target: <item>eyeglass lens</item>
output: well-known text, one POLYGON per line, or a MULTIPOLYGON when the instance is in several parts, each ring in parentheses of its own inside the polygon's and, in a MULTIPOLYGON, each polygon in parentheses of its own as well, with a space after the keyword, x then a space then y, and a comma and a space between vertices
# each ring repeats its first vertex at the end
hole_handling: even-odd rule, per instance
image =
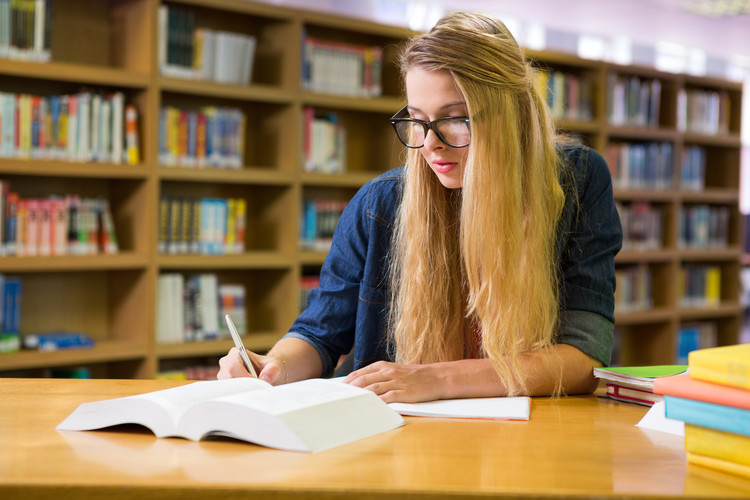
MULTIPOLYGON (((455 147, 462 147, 468 145, 471 139, 470 130, 465 118, 445 118, 433 122, 433 127, 438 133, 439 138, 449 145, 455 147)), ((427 127, 421 122, 417 121, 401 121, 396 124, 397 131, 401 139, 410 146, 421 146, 424 144, 427 127)))

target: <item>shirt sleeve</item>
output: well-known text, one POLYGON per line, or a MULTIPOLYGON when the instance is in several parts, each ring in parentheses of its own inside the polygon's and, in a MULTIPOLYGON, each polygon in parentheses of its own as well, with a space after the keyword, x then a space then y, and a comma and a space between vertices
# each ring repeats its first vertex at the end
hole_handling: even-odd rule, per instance
POLYGON ((318 352, 323 365, 322 376, 332 373, 340 355, 350 352, 354 341, 356 314, 359 290, 365 264, 368 235, 368 222, 365 212, 368 185, 365 185, 348 204, 338 223, 334 234, 331 248, 323 264, 320 275, 320 285, 309 293, 306 307, 293 324, 285 337, 299 338, 307 342, 318 352))
POLYGON ((577 200, 573 199, 567 222, 563 220, 565 233, 563 237, 564 245, 560 259, 561 295, 561 319, 557 342, 572 345, 606 365, 609 363, 613 340, 615 279, 614 258, 622 244, 622 229, 614 201, 610 174, 604 159, 594 150, 585 147, 577 149, 573 158, 575 182, 578 192, 577 200))

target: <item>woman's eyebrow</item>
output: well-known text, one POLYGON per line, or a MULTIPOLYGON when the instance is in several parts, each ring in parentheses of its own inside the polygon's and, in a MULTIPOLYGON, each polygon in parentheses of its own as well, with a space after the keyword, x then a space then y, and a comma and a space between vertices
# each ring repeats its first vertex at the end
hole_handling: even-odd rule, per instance
MULTIPOLYGON (((442 111, 457 106, 466 106, 466 102, 464 101, 460 101, 458 102, 448 103, 438 108, 442 111)), ((407 104, 407 108, 409 111, 413 111, 422 112, 420 108, 408 105, 407 104)))

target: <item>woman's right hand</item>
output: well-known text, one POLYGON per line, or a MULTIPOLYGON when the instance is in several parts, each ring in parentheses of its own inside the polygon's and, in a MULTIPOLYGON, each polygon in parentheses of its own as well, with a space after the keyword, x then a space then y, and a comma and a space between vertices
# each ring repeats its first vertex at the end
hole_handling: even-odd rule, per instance
MULTIPOLYGON (((246 351, 254 367, 259 373, 258 378, 274 385, 284 384, 285 380, 284 366, 282 361, 272 356, 262 356, 249 351, 246 351)), ((252 376, 245 367, 238 349, 234 346, 228 353, 219 360, 219 371, 217 375, 218 380, 225 379, 252 376)))

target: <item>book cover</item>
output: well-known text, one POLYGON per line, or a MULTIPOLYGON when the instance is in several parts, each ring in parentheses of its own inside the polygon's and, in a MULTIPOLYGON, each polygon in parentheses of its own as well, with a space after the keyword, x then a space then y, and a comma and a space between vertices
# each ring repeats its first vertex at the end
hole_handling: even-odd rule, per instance
POLYGON ((686 423, 737 434, 750 435, 750 410, 721 405, 672 396, 665 396, 665 413, 666 417, 682 421, 686 423))
POLYGON ((750 479, 750 466, 716 458, 695 453, 687 452, 687 460, 689 463, 714 469, 728 473, 745 477, 750 479))
POLYGON ((687 452, 707 456, 740 464, 750 467, 750 436, 720 431, 700 426, 689 424, 685 424, 685 448, 687 452))
POLYGON ((663 401, 663 395, 655 394, 652 391, 631 387, 621 385, 614 383, 606 383, 607 389, 606 394, 609 398, 625 402, 629 402, 647 406, 651 406, 657 402, 663 401))
POLYGON ((750 343, 712 348, 694 351, 689 354, 690 376, 696 379, 747 389, 750 389, 750 343))
POLYGON ((654 381, 654 392, 659 394, 697 400, 720 405, 729 406, 750 410, 750 391, 730 386, 694 379, 691 374, 686 373, 673 376, 660 378, 654 381))
POLYGON ((609 382, 614 382, 624 386, 633 387, 653 391, 654 380, 658 377, 669 376, 685 372, 688 366, 680 365, 655 365, 653 366, 615 367, 594 368, 593 373, 595 377, 609 382))
POLYGON ((158 437, 181 437, 196 441, 212 435, 220 435, 279 449, 308 452, 318 452, 399 427, 404 424, 404 419, 371 391, 332 380, 313 379, 274 387, 256 378, 236 378, 227 380, 197 382, 179 387, 127 397, 83 403, 57 426, 58 430, 74 431, 99 429, 126 423, 139 424, 148 428, 158 437))

